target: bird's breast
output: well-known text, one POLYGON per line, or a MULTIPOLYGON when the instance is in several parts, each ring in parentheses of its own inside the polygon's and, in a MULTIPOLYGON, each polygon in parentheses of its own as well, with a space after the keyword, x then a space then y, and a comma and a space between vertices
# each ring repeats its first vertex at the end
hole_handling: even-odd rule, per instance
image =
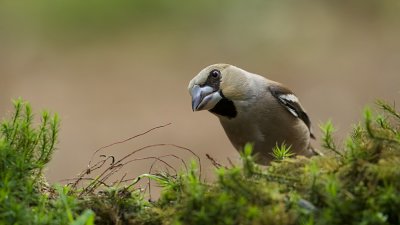
POLYGON ((251 143, 255 144, 258 143, 263 142, 265 138, 263 133, 258 124, 245 119, 238 115, 237 117, 232 119, 220 118, 221 125, 222 125, 229 139, 234 146, 237 150, 241 150, 246 143, 251 143))

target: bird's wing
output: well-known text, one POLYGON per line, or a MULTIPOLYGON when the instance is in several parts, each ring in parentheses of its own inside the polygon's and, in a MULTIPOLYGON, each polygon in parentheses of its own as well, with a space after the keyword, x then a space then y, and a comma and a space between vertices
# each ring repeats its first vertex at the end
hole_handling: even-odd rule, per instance
POLYGON ((310 137, 314 139, 315 139, 315 137, 312 131, 311 126, 311 122, 307 114, 299 102, 298 98, 289 89, 282 86, 274 85, 270 85, 268 88, 272 95, 273 96, 277 99, 280 104, 294 116, 302 120, 307 126, 310 132, 310 137))

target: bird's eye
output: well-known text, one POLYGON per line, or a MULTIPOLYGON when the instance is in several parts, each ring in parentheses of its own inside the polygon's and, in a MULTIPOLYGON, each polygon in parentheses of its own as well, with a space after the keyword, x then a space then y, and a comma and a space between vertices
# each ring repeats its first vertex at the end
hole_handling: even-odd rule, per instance
POLYGON ((209 74, 210 76, 214 78, 218 78, 221 74, 221 72, 219 70, 216 69, 212 70, 209 74))

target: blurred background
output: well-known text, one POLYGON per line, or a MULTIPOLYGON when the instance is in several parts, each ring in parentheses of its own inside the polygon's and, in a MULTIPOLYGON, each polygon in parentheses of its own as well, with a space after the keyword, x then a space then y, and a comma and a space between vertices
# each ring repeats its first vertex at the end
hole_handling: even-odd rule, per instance
MULTIPOLYGON (((74 176, 85 168, 93 152, 100 147, 135 135, 156 126, 168 123, 173 124, 126 143, 114 146, 101 153, 108 155, 122 156, 145 145, 161 143, 171 143, 189 148, 202 158, 204 174, 209 178, 212 167, 205 157, 206 152, 222 163, 228 164, 227 158, 237 161, 238 155, 227 139, 216 117, 206 112, 193 113, 187 87, 188 81, 207 65, 222 62, 233 64, 247 70, 284 83, 295 91, 310 114, 317 137, 321 136, 318 126, 331 118, 338 130, 337 139, 342 141, 353 125, 361 119, 361 112, 366 105, 372 105, 376 99, 384 99, 390 102, 400 99, 400 0, 338 0, 334 1, 278 0, 254 0, 250 1, 228 0, 179 1, 175 0, 117 0, 113 1, 103 0, 47 0, 27 1, 1 0, 0 5, 0 112, 2 117, 9 114, 12 109, 10 100, 21 97, 31 103, 38 115, 42 108, 59 113, 62 119, 58 149, 47 170, 48 180, 53 183, 74 176)), ((136 157, 157 156, 173 153, 188 161, 192 157, 190 153, 171 147, 159 147, 145 150, 136 157)), ((128 176, 133 177, 148 171, 152 160, 134 162, 126 169, 128 176)), ((179 167, 179 160, 169 159, 179 167)))

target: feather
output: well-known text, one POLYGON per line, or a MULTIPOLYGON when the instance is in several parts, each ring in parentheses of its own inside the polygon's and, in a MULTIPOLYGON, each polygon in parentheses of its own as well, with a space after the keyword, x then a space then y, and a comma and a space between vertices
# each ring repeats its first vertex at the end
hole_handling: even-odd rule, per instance
POLYGON ((300 119, 306 124, 310 131, 310 137, 315 138, 311 128, 311 122, 307 114, 299 102, 297 97, 287 88, 283 86, 273 85, 272 85, 268 87, 271 93, 278 101, 287 110, 294 116, 300 119))

